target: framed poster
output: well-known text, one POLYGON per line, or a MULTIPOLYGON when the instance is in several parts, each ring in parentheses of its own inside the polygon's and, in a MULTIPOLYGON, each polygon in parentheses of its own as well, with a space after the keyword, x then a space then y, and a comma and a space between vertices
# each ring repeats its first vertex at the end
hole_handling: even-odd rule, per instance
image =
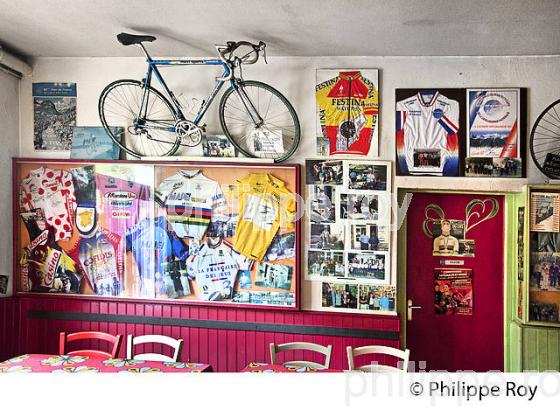
POLYGON ((465 268, 435 268, 435 274, 434 295, 435 299, 434 303, 435 315, 473 315, 473 273, 471 269, 465 268))
POLYGON ((377 69, 317 69, 316 74, 317 134, 317 155, 322 156, 343 155, 378 156, 378 145, 379 85, 377 69))
MULTIPOLYGON (((110 137, 103 127, 74 127, 70 156, 71 159, 86 159, 93 160, 97 159, 108 160, 119 160, 120 148, 110 137)), ((113 135, 124 135, 124 128, 120 127, 113 127, 113 135)))
POLYGON ((488 89, 467 89, 467 102, 468 106, 467 125, 467 149, 465 165, 465 176, 500 177, 522 177, 523 171, 522 150, 524 146, 524 132, 521 119, 521 88, 490 88, 488 89))
POLYGON ((544 232, 560 232, 560 193, 550 192, 531 192, 531 222, 530 227, 531 231, 544 232))
POLYGON ((34 149, 40 151, 69 151, 72 143, 73 129, 76 125, 76 117, 77 85, 74 83, 33 83, 32 88, 34 119, 34 149))
MULTIPOLYGON (((331 161, 323 160, 306 160, 306 189, 308 201, 308 222, 306 226, 306 249, 305 256, 306 278, 310 280, 350 286, 347 296, 353 298, 359 297, 359 286, 390 285, 390 251, 391 163, 386 161, 346 160, 331 161), (315 177, 322 174, 331 175, 325 178, 315 177), (329 171, 329 167, 334 167, 334 171, 329 171)), ((347 302, 346 306, 352 305, 351 309, 358 309, 358 304, 347 302)), ((327 307, 340 307, 334 302, 327 307)), ((329 298, 325 298, 325 303, 329 305, 329 298)))
POLYGON ((185 303, 200 303, 297 309, 299 305, 299 203, 296 196, 299 191, 299 165, 274 165, 179 162, 160 164, 147 161, 95 161, 14 159, 14 194, 16 205, 14 255, 15 289, 18 294, 53 295, 69 295, 93 298, 129 298, 137 300, 162 300, 185 303))
POLYGON ((465 97, 463 89, 397 89, 395 93, 396 101, 396 153, 398 166, 397 175, 459 176, 461 174, 465 132, 464 117, 465 97))

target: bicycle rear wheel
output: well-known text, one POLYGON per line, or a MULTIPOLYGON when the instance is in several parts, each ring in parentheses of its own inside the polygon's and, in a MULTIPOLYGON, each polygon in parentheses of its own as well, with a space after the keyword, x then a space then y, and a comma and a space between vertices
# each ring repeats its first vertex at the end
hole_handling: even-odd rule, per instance
POLYGON ((554 175, 544 167, 548 156, 550 161, 557 159, 560 155, 560 100, 557 100, 548 106, 539 116, 535 122, 532 129, 530 139, 530 153, 536 165, 543 174, 552 179, 559 179, 559 175, 554 175))
POLYGON ((288 100, 278 91, 267 84, 255 81, 245 81, 238 83, 239 93, 233 87, 228 89, 222 97, 219 111, 220 121, 225 134, 236 148, 247 157, 267 158, 274 159, 275 162, 282 162, 291 157, 298 147, 300 139, 300 125, 296 112, 288 100), (256 126, 249 112, 256 111, 262 119, 262 124, 256 126))
POLYGON ((98 109, 102 124, 109 136, 126 152, 136 157, 153 156, 166 156, 174 154, 178 149, 180 141, 175 131, 177 116, 169 101, 156 89, 149 87, 146 102, 143 108, 142 103, 145 88, 142 82, 134 80, 119 80, 110 84, 102 91, 99 101, 98 109), (141 108, 146 111, 141 115, 139 115, 141 108))

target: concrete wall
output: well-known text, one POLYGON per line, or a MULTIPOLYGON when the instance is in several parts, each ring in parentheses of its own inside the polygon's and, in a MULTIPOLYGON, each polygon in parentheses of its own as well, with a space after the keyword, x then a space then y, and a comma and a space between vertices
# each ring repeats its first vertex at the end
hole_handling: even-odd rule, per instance
MULTIPOLYGON (((3 194, 3 198, 0 202, 0 233, 3 239, 0 243, 0 275, 7 275, 10 279, 8 285, 8 295, 11 294, 12 284, 11 280, 12 272, 12 205, 10 191, 11 193, 12 185, 11 157, 18 155, 19 141, 19 79, 1 70, 0 71, 0 176, 0 192, 8 194, 3 194)), ((0 293, 0 297, 5 296, 0 293)))
MULTIPOLYGON (((314 94, 315 72, 316 68, 380 68, 380 159, 394 160, 394 88, 449 87, 528 87, 528 132, 539 113, 553 101, 560 97, 560 82, 557 77, 560 70, 560 56, 545 57, 371 57, 269 58, 269 66, 259 63, 244 69, 244 78, 265 81, 282 91, 296 108, 302 125, 302 140, 299 150, 291 161, 302 163, 304 159, 315 156, 315 98, 314 94)), ((98 97, 103 88, 111 81, 122 78, 142 79, 146 65, 142 58, 41 58, 34 61, 34 76, 22 80, 20 105, 21 123, 20 156, 63 158, 69 156, 64 153, 38 153, 33 151, 33 115, 31 91, 31 83, 46 81, 76 82, 78 86, 78 104, 77 121, 79 126, 100 125, 97 109, 98 97)), ((517 191, 528 182, 537 183, 545 180, 529 159, 528 179, 514 179, 447 178, 427 177, 420 178, 400 177, 394 179, 394 188, 414 188, 462 190, 517 191)), ((202 99, 207 95, 212 85, 214 77, 221 74, 205 67, 177 67, 166 69, 163 74, 172 88, 186 96, 202 99)), ((318 307, 320 303, 320 287, 318 283, 304 282, 303 293, 304 308, 318 307)), ((207 118, 208 132, 220 132, 216 105, 207 118)), ((396 277, 396 252, 394 250, 392 261, 392 276, 396 277)), ((181 155, 197 155, 196 151, 184 151, 181 155)), ((396 233, 393 237, 393 249, 396 249, 396 233)))

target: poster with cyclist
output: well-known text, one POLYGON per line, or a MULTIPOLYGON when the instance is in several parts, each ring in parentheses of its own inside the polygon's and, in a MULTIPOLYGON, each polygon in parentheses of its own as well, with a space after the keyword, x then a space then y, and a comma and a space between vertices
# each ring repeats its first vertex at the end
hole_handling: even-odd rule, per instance
POLYGON ((522 165, 521 160, 519 128, 520 124, 520 89, 467 89, 468 112, 467 123, 468 129, 466 171, 467 176, 489 176, 512 177, 521 176, 522 165))

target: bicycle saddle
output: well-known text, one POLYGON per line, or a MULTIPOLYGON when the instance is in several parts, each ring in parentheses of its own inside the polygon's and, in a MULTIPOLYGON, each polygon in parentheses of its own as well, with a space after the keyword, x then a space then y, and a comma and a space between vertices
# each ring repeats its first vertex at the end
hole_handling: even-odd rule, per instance
POLYGON ((127 46, 130 45, 139 44, 143 42, 152 42, 156 40, 156 37, 147 35, 137 35, 125 33, 121 33, 117 35, 117 37, 118 41, 123 45, 127 46))

